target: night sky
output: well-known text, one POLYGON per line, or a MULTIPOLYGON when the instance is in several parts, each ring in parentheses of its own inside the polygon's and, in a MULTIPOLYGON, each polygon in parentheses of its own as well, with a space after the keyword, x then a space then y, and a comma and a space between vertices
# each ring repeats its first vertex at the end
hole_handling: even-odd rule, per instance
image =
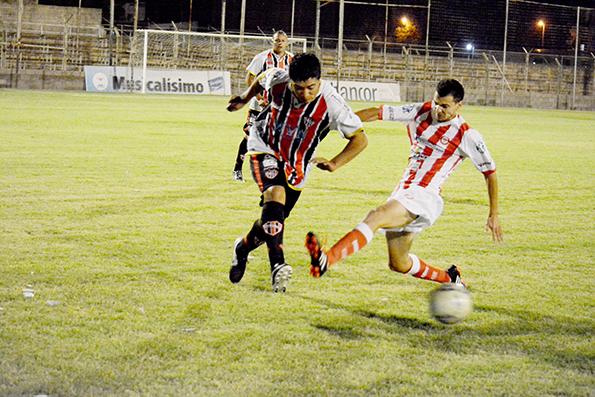
MULTIPOLYGON (((472 41, 485 50, 501 49, 504 33, 505 5, 507 0, 433 0, 431 4, 430 46, 445 46, 447 42, 460 47, 472 41)), ((508 28, 510 51, 523 51, 523 47, 532 48, 541 47, 541 34, 535 27, 536 19, 547 19, 548 30, 545 39, 545 47, 557 51, 568 51, 569 30, 575 25, 576 11, 567 7, 542 6, 538 3, 586 7, 592 9, 582 12, 581 23, 586 32, 581 34, 590 51, 595 49, 591 26, 595 25, 595 0, 553 0, 509 3, 516 6, 516 14, 510 16, 511 20, 508 28)), ((316 4, 314 0, 295 0, 295 11, 292 25, 292 0, 246 0, 247 6, 245 28, 245 34, 271 35, 274 30, 282 29, 289 33, 293 27, 295 36, 314 38, 316 19, 316 4)), ((346 4, 344 39, 366 41, 368 37, 378 42, 384 40, 385 20, 385 7, 346 4)), ((139 22, 139 28, 150 27, 154 24, 161 24, 162 28, 170 29, 173 21, 179 29, 187 30, 190 12, 190 0, 141 0, 145 5, 145 20, 139 22)), ((192 0, 192 30, 200 32, 219 32, 221 27, 222 0, 192 0)), ((389 0, 389 4, 400 6, 390 8, 389 23, 389 39, 395 41, 391 34, 399 24, 400 18, 405 14, 417 23, 419 30, 425 33, 427 0, 389 0), (408 5, 417 5, 421 8, 405 7, 408 5)), ((339 16, 337 3, 323 5, 321 15, 320 36, 331 43, 338 35, 339 16)), ((226 20, 225 31, 229 33, 239 33, 241 14, 241 0, 226 0, 226 20)), ((134 8, 134 0, 115 0, 115 21, 117 26, 132 25, 131 12, 126 20, 125 5, 134 8)), ((109 20, 110 0, 80 0, 83 7, 103 8, 104 24, 109 20)), ((38 0, 39 4, 79 7, 79 0, 38 0)), ((363 2, 384 4, 385 0, 368 0, 363 2)))

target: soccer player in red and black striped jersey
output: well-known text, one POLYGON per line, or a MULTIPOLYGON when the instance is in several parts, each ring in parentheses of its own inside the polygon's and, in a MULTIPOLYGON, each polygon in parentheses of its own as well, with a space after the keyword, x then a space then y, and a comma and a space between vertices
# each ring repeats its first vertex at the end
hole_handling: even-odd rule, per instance
POLYGON ((284 223, 296 203, 314 165, 323 170, 333 172, 355 158, 368 144, 361 119, 356 115, 329 82, 321 80, 321 65, 316 56, 307 52, 295 56, 290 64, 289 72, 281 69, 271 69, 260 75, 246 92, 231 99, 227 108, 231 112, 240 109, 252 98, 266 90, 269 103, 251 126, 248 141, 248 153, 253 177, 262 192, 262 212, 246 236, 237 238, 233 246, 233 257, 230 272, 230 281, 237 284, 243 277, 249 252, 266 243, 269 253, 273 291, 284 292, 292 271, 291 266, 285 263, 283 248, 284 223), (348 142, 340 152, 330 160, 316 156, 316 148, 332 129, 338 131, 348 142))
MULTIPOLYGON (((293 56, 291 52, 286 51, 288 43, 288 37, 284 31, 280 30, 275 32, 272 39, 272 48, 256 55, 246 69, 247 70, 246 81, 249 87, 258 75, 267 70, 273 68, 289 69, 289 64, 293 56)), ((258 93, 250 102, 248 118, 244 127, 245 136, 239 146, 237 155, 232 175, 235 180, 244 182, 243 174, 242 170, 245 156, 247 151, 247 135, 249 128, 263 108, 268 103, 266 97, 258 93)))
POLYGON ((367 214, 362 222, 327 251, 323 250, 316 235, 311 232, 306 236, 306 244, 311 256, 311 275, 319 277, 327 271, 329 266, 358 251, 371 241, 377 229, 385 234, 388 243, 389 267, 396 272, 408 274, 418 278, 444 283, 450 282, 463 284, 458 267, 454 265, 445 271, 430 265, 410 252, 414 238, 424 229, 432 225, 442 213, 443 203, 441 196, 441 186, 464 159, 469 158, 478 171, 482 173, 486 181, 489 200, 489 212, 485 232, 491 232, 494 242, 500 243, 503 238, 498 212, 498 188, 495 164, 480 133, 470 127, 461 116, 457 114, 463 103, 464 89, 460 83, 452 78, 439 81, 433 101, 403 106, 385 106, 361 110, 356 113, 363 121, 386 120, 402 122, 406 125, 411 145, 411 154, 403 178, 387 201, 367 214))

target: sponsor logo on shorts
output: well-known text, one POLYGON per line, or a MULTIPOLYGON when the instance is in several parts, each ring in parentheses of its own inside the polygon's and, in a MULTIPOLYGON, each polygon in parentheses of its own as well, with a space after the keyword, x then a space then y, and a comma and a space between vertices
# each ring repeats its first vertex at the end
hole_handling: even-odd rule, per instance
POLYGON ((267 179, 274 179, 279 173, 279 164, 278 160, 274 157, 269 155, 266 155, 263 160, 262 163, 264 174, 267 179))
POLYGON ((264 168, 266 169, 271 168, 278 168, 278 161, 275 157, 270 155, 266 155, 264 158, 262 163, 264 168))
POLYGON ((482 154, 486 152, 486 147, 484 142, 483 141, 479 141, 476 145, 476 150, 480 153, 482 154))
POLYGON ((266 178, 271 180, 275 178, 278 174, 278 170, 274 169, 270 169, 266 170, 266 168, 264 172, 266 177, 266 178))

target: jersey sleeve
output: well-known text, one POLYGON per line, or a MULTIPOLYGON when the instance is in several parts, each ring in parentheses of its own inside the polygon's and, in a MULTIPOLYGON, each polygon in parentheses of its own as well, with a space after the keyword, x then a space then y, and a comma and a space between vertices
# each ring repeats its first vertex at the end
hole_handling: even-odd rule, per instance
POLYGON ((336 130, 345 138, 350 138, 358 132, 363 129, 363 124, 361 120, 353 111, 342 97, 326 80, 323 87, 321 87, 325 96, 328 106, 329 112, 330 126, 331 130, 336 130))
POLYGON ((265 57, 266 51, 260 53, 256 55, 246 69, 248 72, 255 76, 257 76, 263 71, 263 67, 266 56, 265 57))
POLYGON ((467 157, 471 160, 476 169, 485 175, 488 175, 496 171, 496 165, 490 154, 490 153, 480 133, 476 130, 470 129, 465 132, 459 148, 463 153, 467 157))
POLYGON ((418 112, 422 108, 423 103, 412 104, 399 106, 381 105, 379 112, 379 120, 391 121, 395 121, 407 123, 408 122, 414 120, 418 112))
POLYGON ((272 87, 278 84, 284 83, 289 81, 289 76, 288 72, 282 69, 276 68, 271 68, 261 73, 257 78, 258 83, 267 91, 272 87))

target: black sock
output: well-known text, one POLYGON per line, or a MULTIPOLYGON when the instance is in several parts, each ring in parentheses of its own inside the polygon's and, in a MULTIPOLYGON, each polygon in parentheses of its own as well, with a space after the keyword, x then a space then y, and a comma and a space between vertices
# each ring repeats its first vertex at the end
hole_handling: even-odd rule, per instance
POLYGON ((247 152, 247 138, 244 138, 240 144, 238 149, 238 153, 236 159, 235 168, 234 166, 234 171, 238 171, 243 169, 242 168, 245 156, 247 152))
POLYGON ((238 249, 242 250, 242 253, 246 255, 253 250, 265 243, 265 234, 263 229, 260 223, 260 218, 254 222, 254 223, 252 228, 238 249))
POLYGON ((267 245, 269 252, 269 256, 271 264, 271 269, 277 264, 284 263, 283 240, 284 218, 284 204, 276 202, 266 202, 263 206, 261 218, 262 227, 264 234, 264 239, 267 245))

